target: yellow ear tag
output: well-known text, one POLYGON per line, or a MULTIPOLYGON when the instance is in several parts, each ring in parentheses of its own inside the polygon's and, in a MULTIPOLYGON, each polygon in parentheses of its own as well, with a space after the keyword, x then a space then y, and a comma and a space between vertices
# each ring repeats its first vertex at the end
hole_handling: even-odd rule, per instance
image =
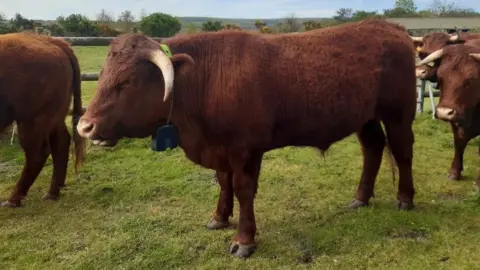
POLYGON ((421 52, 422 48, 419 46, 417 46, 416 50, 417 52, 421 52))

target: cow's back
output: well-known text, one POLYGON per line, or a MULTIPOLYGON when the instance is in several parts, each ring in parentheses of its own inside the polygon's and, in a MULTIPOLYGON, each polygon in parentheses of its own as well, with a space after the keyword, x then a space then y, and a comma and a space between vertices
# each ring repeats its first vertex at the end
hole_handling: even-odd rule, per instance
POLYGON ((176 94, 179 99, 191 100, 193 106, 202 108, 195 116, 201 120, 203 133, 213 140, 229 144, 244 144, 261 148, 274 148, 289 145, 311 145, 324 148, 358 130, 369 120, 380 116, 381 106, 390 108, 407 105, 415 109, 415 51, 407 31, 400 26, 379 20, 369 20, 359 23, 354 23, 301 33, 266 35, 233 31, 189 35, 174 37, 167 42, 173 49, 174 53, 186 53, 193 56, 199 70, 193 72, 187 80, 202 82, 183 89, 176 94), (406 105, 396 102, 399 97, 406 105), (406 86, 393 86, 396 82, 406 86))
MULTIPOLYGON (((0 38, 0 58, 2 62, 0 69, 0 110, 8 116, 1 120, 7 122, 15 121, 19 122, 32 120, 37 117, 61 117, 63 112, 67 113, 71 94, 72 70, 69 59, 64 50, 68 45, 64 41, 56 40, 46 37, 20 33, 3 35, 0 38)), ((0 128, 3 128, 10 123, 0 123, 0 128)), ((57 119, 49 119, 53 121, 57 119)))
POLYGON ((278 46, 280 48, 270 50, 278 53, 270 59, 269 66, 263 75, 266 79, 256 78, 263 82, 262 91, 264 103, 262 107, 276 106, 269 122, 275 123, 272 138, 274 145, 308 145, 319 143, 318 147, 325 148, 332 143, 358 130, 369 120, 395 114, 400 110, 408 110, 412 113, 407 117, 414 117, 416 88, 414 48, 410 38, 404 28, 385 22, 376 20, 310 32, 299 38, 294 35, 280 36, 271 38, 272 47, 278 46))

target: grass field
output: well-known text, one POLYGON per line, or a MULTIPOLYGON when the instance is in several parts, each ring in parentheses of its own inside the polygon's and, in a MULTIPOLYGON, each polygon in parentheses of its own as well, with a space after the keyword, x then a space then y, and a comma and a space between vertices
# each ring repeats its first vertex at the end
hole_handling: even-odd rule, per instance
MULTIPOLYGON (((77 177, 69 170, 67 186, 58 202, 40 200, 49 185, 52 169, 51 158, 31 189, 21 209, 0 209, 0 269, 167 269, 178 268, 223 269, 227 268, 250 269, 283 269, 304 268, 329 269, 475 269, 480 265, 479 249, 480 241, 480 196, 475 192, 473 182, 479 163, 477 148, 480 142, 478 138, 470 143, 465 153, 464 180, 458 182, 446 181, 447 173, 453 155, 452 136, 446 123, 432 120, 426 99, 427 112, 417 118, 415 124, 414 178, 416 190, 416 209, 410 212, 397 211, 395 207, 396 188, 392 187, 391 173, 385 159, 377 179, 376 194, 371 207, 358 210, 349 210, 345 207, 353 197, 361 174, 362 159, 360 147, 354 135, 333 145, 324 158, 311 148, 286 148, 270 152, 265 156, 255 207, 258 230, 258 249, 249 260, 234 259, 226 252, 235 230, 209 231, 205 227, 216 205, 219 188, 214 181, 214 172, 199 167, 186 159, 180 148, 165 154, 150 151, 148 140, 125 140, 112 150, 89 146, 85 165, 77 177)), ((23 154, 16 143, 12 147, 7 140, 0 142, 0 198, 6 199, 19 176, 23 163, 23 154)), ((99 71, 106 53, 106 47, 75 48, 84 72, 99 71)), ((96 82, 83 82, 84 103, 91 99, 96 82)), ((236 202, 233 223, 237 222, 238 210, 236 202)))

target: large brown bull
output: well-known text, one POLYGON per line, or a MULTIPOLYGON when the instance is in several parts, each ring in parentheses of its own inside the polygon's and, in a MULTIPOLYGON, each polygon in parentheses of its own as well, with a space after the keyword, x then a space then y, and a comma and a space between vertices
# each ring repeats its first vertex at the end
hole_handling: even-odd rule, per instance
MULTIPOLYGON (((436 61, 441 60, 441 64, 438 68, 436 75, 438 79, 440 92, 440 99, 435 112, 436 118, 450 122, 454 136, 455 154, 451 166, 449 179, 461 180, 461 173, 463 169, 463 156, 467 143, 472 139, 480 135, 480 46, 471 46, 466 44, 449 46, 436 51, 417 64, 424 65, 436 61)), ((480 171, 476 182, 480 188, 480 171)))
POLYGON ((76 130, 76 126, 82 110, 80 68, 76 57, 69 44, 62 40, 43 36, 19 33, 0 35, 0 130, 4 129, 15 121, 18 127, 18 134, 21 146, 25 153, 25 163, 21 176, 7 201, 1 205, 10 207, 19 206, 42 169, 48 156, 52 154, 54 170, 49 190, 44 199, 55 199, 59 196, 60 188, 64 186, 69 156, 70 141, 71 137, 66 127, 65 120, 73 95, 73 113, 72 122, 73 128, 74 157, 75 170, 84 160, 84 139, 79 136, 76 130))
POLYGON ((305 33, 266 35, 236 31, 227 31, 176 36, 164 42, 174 53, 170 58, 162 51, 159 43, 141 34, 125 34, 112 41, 98 84, 97 90, 78 126, 81 135, 92 140, 117 140, 123 137, 146 137, 155 133, 156 128, 170 121, 179 133, 180 145, 189 159, 206 168, 216 170, 221 190, 215 214, 208 227, 214 229, 226 227, 233 210, 233 193, 240 203, 239 227, 229 250, 234 256, 247 257, 254 251, 256 229, 254 213, 254 202, 263 155, 268 151, 287 146, 310 146, 325 151, 334 143, 356 132, 363 150, 363 170, 355 199, 349 206, 353 208, 367 205, 374 192, 374 184, 381 162, 386 139, 399 167, 398 207, 410 210, 413 206, 414 189, 412 177, 412 147, 415 139, 412 129, 416 105, 416 88, 414 48, 410 38, 403 27, 381 20, 368 20, 305 33), (386 137, 381 126, 381 121, 386 126, 386 137))

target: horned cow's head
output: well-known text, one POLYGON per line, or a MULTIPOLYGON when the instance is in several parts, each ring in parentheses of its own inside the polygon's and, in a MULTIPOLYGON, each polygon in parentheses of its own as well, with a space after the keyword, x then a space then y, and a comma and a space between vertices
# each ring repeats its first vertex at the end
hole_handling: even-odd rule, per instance
POLYGON ((175 77, 180 77, 191 69, 194 63, 193 59, 188 55, 183 53, 171 55, 166 46, 163 50, 159 43, 142 34, 124 34, 112 41, 103 68, 100 73, 97 89, 84 115, 80 119, 77 127, 80 135, 94 141, 118 140, 123 137, 142 138, 151 135, 157 126, 166 120, 171 105, 168 101, 173 91, 175 77))
POLYGON ((443 48, 448 45, 459 44, 466 42, 457 34, 449 34, 441 32, 433 32, 426 35, 422 37, 411 36, 411 38, 415 46, 416 46, 419 57, 422 60, 430 54, 438 50, 443 48))
POLYGON ((475 107, 480 101, 480 48, 463 45, 455 45, 435 51, 417 64, 417 68, 440 59, 443 59, 436 73, 439 85, 440 85, 440 100, 435 112, 436 118, 446 121, 450 121, 455 122, 461 125, 469 125, 471 120, 470 117, 475 107))

